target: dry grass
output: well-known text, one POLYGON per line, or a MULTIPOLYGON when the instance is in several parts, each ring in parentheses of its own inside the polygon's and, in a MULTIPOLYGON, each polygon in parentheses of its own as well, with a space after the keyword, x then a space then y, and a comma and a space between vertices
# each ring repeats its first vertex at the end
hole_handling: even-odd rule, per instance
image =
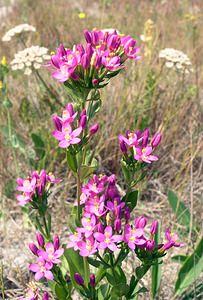
MULTIPOLYGON (((19 0, 14 2, 12 10, 0 25, 0 37, 8 29, 20 23, 26 22, 37 27, 37 34, 27 40, 28 45, 37 44, 53 49, 62 41, 67 47, 82 40, 82 29, 87 28, 118 28, 121 32, 128 33, 138 38, 138 43, 141 44, 139 37, 143 32, 145 21, 150 18, 154 21, 155 26, 153 42, 151 46, 151 58, 144 57, 144 47, 142 46, 142 58, 136 66, 131 62, 121 76, 113 80, 102 94, 103 106, 99 116, 102 128, 98 136, 96 154, 101 164, 101 171, 120 173, 119 162, 120 157, 117 139, 118 134, 129 128, 133 129, 147 125, 154 132, 159 129, 164 134, 160 149, 160 160, 150 171, 146 182, 140 187, 143 192, 141 201, 136 212, 143 213, 151 218, 158 215, 164 228, 169 225, 179 227, 167 201, 166 194, 168 188, 174 189, 190 210, 194 223, 201 224, 202 216, 202 140, 202 104, 203 92, 201 88, 203 81, 202 59, 203 53, 202 43, 203 37, 203 1, 186 1, 170 0, 160 1, 110 0, 96 1, 34 0, 19 0), (184 78, 174 72, 163 68, 158 59, 158 51, 166 47, 171 47, 185 51, 193 63, 194 73, 184 78), (146 89, 153 80, 153 73, 160 74, 150 92, 146 89), (78 14, 81 10, 86 13, 86 19, 79 19, 78 14), (189 21, 187 14, 195 17, 189 21)), ((25 154, 17 148, 9 148, 5 143, 5 137, 1 135, 1 170, 0 174, 2 188, 1 243, 3 247, 1 255, 4 259, 4 269, 5 287, 11 300, 20 295, 29 277, 26 267, 30 258, 26 245, 34 237, 14 200, 13 181, 18 176, 28 173, 30 167, 28 158, 33 149, 30 139, 30 133, 39 132, 46 141, 47 153, 47 168, 66 178, 65 184, 55 191, 51 201, 52 208, 55 213, 54 223, 57 232, 65 234, 65 227, 68 220, 69 203, 72 203, 75 189, 73 180, 67 172, 62 152, 56 151, 56 145, 50 137, 51 122, 50 118, 51 110, 48 104, 49 95, 36 81, 34 77, 29 78, 19 75, 15 78, 8 76, 9 97, 13 105, 10 111, 12 125, 17 133, 21 135, 26 149, 25 154)), ((158 299, 172 299, 175 278, 169 274, 178 266, 168 258, 164 267, 165 274, 162 280, 161 292, 158 299)), ((6 54, 8 62, 15 52, 22 47, 18 42, 0 45, 0 57, 6 54)), ((63 103, 69 101, 62 87, 53 80, 46 70, 41 70, 42 77, 57 90, 63 103)), ((182 238, 189 244, 183 252, 191 252, 195 242, 190 235, 182 238)), ((2 111, 0 124, 5 125, 8 121, 7 115, 2 111)), ((60 111, 60 107, 56 106, 56 110, 60 111)))

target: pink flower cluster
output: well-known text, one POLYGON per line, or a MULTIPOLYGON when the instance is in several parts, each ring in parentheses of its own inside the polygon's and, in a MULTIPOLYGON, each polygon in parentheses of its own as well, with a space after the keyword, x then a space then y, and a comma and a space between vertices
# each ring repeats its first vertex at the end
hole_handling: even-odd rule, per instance
POLYGON ((76 80, 86 86, 92 87, 101 82, 105 75, 114 71, 124 68, 123 64, 126 59, 130 59, 137 60, 139 49, 136 45, 136 41, 130 36, 119 35, 116 30, 111 31, 105 30, 91 30, 93 31, 84 30, 84 36, 86 41, 86 45, 78 44, 73 47, 73 50, 67 49, 61 44, 57 50, 56 54, 52 55, 50 64, 55 70, 51 75, 60 82, 64 82, 70 79, 76 80))
POLYGON ((53 269, 54 265, 62 263, 60 262, 62 261, 58 259, 63 255, 65 249, 61 248, 60 249, 60 244, 58 236, 55 236, 53 242, 49 242, 45 245, 44 237, 43 237, 41 233, 38 233, 36 237, 38 243, 38 247, 33 243, 29 243, 29 247, 33 254, 37 256, 37 263, 33 264, 30 264, 29 269, 30 270, 35 273, 35 280, 39 280, 43 277, 44 277, 49 280, 53 280, 54 276, 51 270, 53 269))
POLYGON ((178 247, 182 245, 177 242, 177 235, 172 235, 167 228, 166 237, 167 241, 166 244, 158 245, 157 246, 153 238, 157 230, 158 225, 158 221, 154 220, 150 229, 150 238, 146 237, 144 230, 148 220, 143 216, 136 218, 133 225, 129 223, 130 217, 130 210, 129 208, 120 196, 116 184, 116 178, 114 174, 109 177, 104 175, 99 177, 95 175, 82 187, 81 202, 84 206, 84 212, 81 222, 83 227, 77 227, 74 233, 69 236, 69 241, 66 248, 74 248, 75 251, 79 250, 80 256, 89 256, 95 254, 100 250, 108 249, 115 252, 120 247, 121 243, 130 249, 133 250, 140 248, 150 251, 161 249, 163 252, 173 246, 178 247))
POLYGON ((59 179, 55 179, 55 177, 52 173, 48 173, 44 170, 39 171, 41 172, 36 171, 32 171, 31 176, 28 176, 25 180, 19 177, 16 181, 17 185, 16 189, 20 192, 22 192, 22 194, 18 194, 16 197, 18 201, 18 205, 23 206, 25 205, 32 200, 35 196, 39 197, 43 197, 42 196, 46 190, 48 190, 51 184, 56 184, 63 181, 59 179))
POLYGON ((132 152, 135 160, 140 161, 142 161, 146 163, 150 163, 158 160, 158 157, 152 154, 155 149, 159 144, 161 140, 161 134, 157 132, 152 138, 150 142, 149 139, 149 129, 147 128, 142 132, 141 130, 137 130, 134 132, 129 131, 128 129, 125 136, 121 135, 119 135, 119 140, 120 148, 124 155, 127 155, 128 151, 128 150, 132 152))
MULTIPOLYGON (((77 144, 81 142, 81 135, 86 127, 87 123, 87 117, 85 108, 78 116, 78 112, 74 112, 73 105, 70 103, 68 103, 62 113, 62 116, 60 117, 56 115, 52 115, 52 119, 56 128, 52 133, 55 139, 59 140, 59 147, 64 148, 68 148, 69 146, 77 144), (74 128, 74 122, 78 124, 74 128)), ((98 128, 98 124, 94 124, 90 129, 89 134, 94 134, 97 132, 98 128)))
MULTIPOLYGON (((22 298, 22 297, 17 300, 38 300, 39 298, 39 294, 37 289, 35 289, 29 288, 26 293, 25 295, 26 296, 22 298)), ((49 294, 46 292, 44 292, 42 298, 42 300, 49 300, 49 294)))

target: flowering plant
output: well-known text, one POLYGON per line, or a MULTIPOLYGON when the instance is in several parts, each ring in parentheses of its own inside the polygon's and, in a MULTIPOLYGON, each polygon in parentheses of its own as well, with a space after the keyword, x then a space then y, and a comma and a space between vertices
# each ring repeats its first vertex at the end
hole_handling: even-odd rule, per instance
MULTIPOLYGON (((29 269, 34 275, 36 281, 43 279, 48 281, 50 287, 57 299, 71 299, 75 289, 85 299, 134 299, 138 293, 143 292, 143 288, 139 290, 139 282, 154 264, 160 263, 160 259, 166 255, 168 248, 182 246, 176 234, 171 233, 170 229, 166 229, 165 242, 158 243, 156 237, 160 223, 155 219, 147 229, 147 218, 142 215, 135 218, 133 211, 138 201, 138 192, 135 188, 136 184, 145 177, 147 166, 159 159, 154 153, 161 140, 161 135, 158 131, 150 140, 149 135, 149 129, 130 131, 120 134, 118 140, 122 154, 121 165, 127 189, 126 193, 119 190, 116 175, 96 174, 97 162, 91 150, 90 142, 99 129, 99 123, 92 123, 92 119, 98 112, 101 106, 101 102, 99 90, 104 86, 125 67, 125 60, 130 59, 137 60, 139 50, 133 37, 120 35, 116 30, 98 30, 89 31, 85 30, 84 34, 86 41, 85 45, 76 45, 72 50, 60 45, 56 53, 52 55, 49 65, 53 69, 52 76, 64 85, 70 93, 73 103, 68 103, 62 112, 62 116, 55 115, 51 116, 56 130, 52 132, 53 137, 59 142, 58 146, 65 151, 68 165, 76 179, 77 185, 76 203, 71 214, 66 242, 60 245, 59 237, 57 235, 52 238, 51 217, 48 198, 51 191, 51 185, 61 183, 55 177, 44 170, 40 172, 34 171, 25 179, 17 178, 17 190, 22 193, 17 196, 18 204, 26 207, 38 231, 36 237, 37 243, 29 243, 29 248, 36 258, 35 263, 30 264, 29 269), (133 254, 140 263, 135 272, 128 280, 125 270, 122 266, 129 254, 133 254)), ((38 299, 38 290, 29 289, 25 299, 38 299)), ((42 299, 48 299, 49 295, 45 293, 42 299)))

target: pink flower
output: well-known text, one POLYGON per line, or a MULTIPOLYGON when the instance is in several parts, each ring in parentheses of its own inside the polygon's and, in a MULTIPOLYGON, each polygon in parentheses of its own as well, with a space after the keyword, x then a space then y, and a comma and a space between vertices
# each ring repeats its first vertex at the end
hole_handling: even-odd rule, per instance
POLYGON ((26 193, 21 194, 23 195, 17 195, 16 198, 18 200, 18 204, 19 206, 23 206, 27 204, 31 199, 32 198, 32 194, 26 193))
POLYGON ((122 239, 123 239, 121 235, 112 235, 112 228, 111 226, 107 226, 104 231, 104 234, 98 232, 94 233, 94 236, 99 243, 100 241, 98 248, 99 249, 103 250, 107 248, 111 250, 112 251, 116 251, 118 249, 115 243, 122 241, 122 239))
POLYGON ((185 245, 182 243, 177 242, 178 240, 178 235, 170 232, 170 229, 166 229, 166 233, 165 234, 167 242, 163 245, 163 249, 166 250, 172 247, 182 247, 185 245))
POLYGON ((38 291, 37 290, 33 291, 32 289, 28 289, 26 293, 24 298, 20 298, 17 300, 37 300, 38 298, 38 291))
POLYGON ((74 248, 74 249, 76 252, 79 248, 78 244, 80 243, 78 242, 82 242, 83 238, 83 234, 82 236, 81 232, 75 231, 73 234, 69 235, 69 241, 66 247, 67 248, 74 248))
POLYGON ((105 198, 103 194, 101 197, 95 196, 85 203, 85 212, 98 216, 98 217, 103 215, 106 211, 104 207, 104 202, 105 198))
POLYGON ((142 161, 147 163, 151 163, 153 161, 157 161, 158 157, 150 154, 154 151, 153 150, 152 147, 148 146, 146 147, 141 149, 141 148, 136 147, 132 148, 134 149, 134 156, 135 160, 142 161))
POLYGON ((134 229, 129 225, 131 224, 126 224, 124 230, 124 239, 123 237, 124 242, 128 244, 128 247, 132 250, 134 250, 136 246, 138 246, 142 247, 146 244, 146 240, 143 237, 143 229, 139 228, 140 229, 134 229))
POLYGON ((18 178, 16 181, 18 185, 17 188, 18 191, 21 191, 25 193, 32 193, 34 191, 36 183, 36 179, 35 177, 31 178, 29 177, 25 180, 21 179, 23 178, 18 178))
POLYGON ((105 69, 111 70, 113 70, 111 71, 118 69, 118 68, 122 68, 125 66, 121 66, 120 59, 120 57, 116 56, 115 56, 111 58, 109 57, 102 57, 102 61, 103 65, 107 68, 105 69))
POLYGON ((72 131, 70 125, 65 127, 63 132, 57 131, 58 130, 53 131, 53 135, 56 139, 60 141, 59 143, 59 147, 63 148, 67 148, 71 145, 78 144, 81 140, 81 139, 77 137, 81 134, 82 130, 82 128, 80 127, 72 131))
POLYGON ((83 256, 89 256, 96 253, 97 251, 98 244, 97 241, 96 242, 92 236, 89 236, 84 243, 84 241, 79 242, 78 244, 80 251, 80 255, 83 256))
POLYGON ((95 228, 96 224, 96 218, 93 214, 91 217, 92 218, 82 218, 81 222, 83 227, 84 228, 77 228, 77 231, 81 233, 85 233, 84 234, 87 239, 90 235, 92 235, 93 232, 95 228))
POLYGON ((137 136, 135 132, 127 132, 127 137, 126 137, 122 135, 119 136, 119 140, 122 141, 123 141, 130 147, 137 146, 138 144, 138 140, 137 136))
POLYGON ((62 248, 60 248, 56 250, 55 251, 54 244, 50 242, 48 242, 46 246, 46 251, 43 250, 39 250, 38 252, 38 256, 40 256, 46 261, 54 264, 58 264, 61 263, 61 260, 57 259, 62 256, 64 252, 64 249, 62 248))
POLYGON ((55 278, 50 270, 52 269, 53 265, 51 262, 48 262, 46 261, 41 257, 38 258, 38 263, 36 264, 30 264, 29 269, 30 270, 36 273, 35 276, 35 280, 37 281, 41 279, 43 277, 47 278, 48 280, 52 280, 55 278))

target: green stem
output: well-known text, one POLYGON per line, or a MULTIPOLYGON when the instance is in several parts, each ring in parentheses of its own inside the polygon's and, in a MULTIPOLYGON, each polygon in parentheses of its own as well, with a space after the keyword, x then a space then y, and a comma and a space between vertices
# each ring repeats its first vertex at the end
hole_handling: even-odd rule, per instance
POLYGON ((45 214, 43 214, 42 219, 43 219, 43 223, 45 228, 46 236, 49 241, 50 237, 50 233, 47 225, 45 214))
POLYGON ((88 286, 89 280, 90 279, 89 276, 90 275, 89 272, 90 274, 89 269, 89 265, 86 257, 83 257, 84 272, 84 277, 85 285, 88 286))
POLYGON ((79 169, 76 175, 77 185, 77 216, 79 223, 80 221, 80 216, 81 212, 80 199, 81 192, 80 179, 80 171, 79 169))

